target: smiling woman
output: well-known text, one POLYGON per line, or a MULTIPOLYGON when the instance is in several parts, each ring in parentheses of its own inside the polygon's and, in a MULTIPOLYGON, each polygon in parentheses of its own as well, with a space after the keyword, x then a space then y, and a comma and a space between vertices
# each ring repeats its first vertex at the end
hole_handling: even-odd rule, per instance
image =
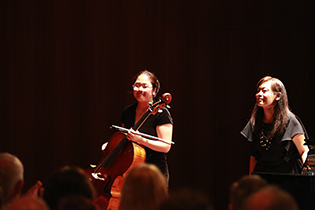
MULTIPOLYGON (((280 100, 281 93, 276 91, 274 93, 272 90, 271 84, 272 85, 271 81, 268 81, 263 83, 258 87, 256 95, 256 98, 258 106, 262 107, 271 112, 272 114, 273 105, 274 107, 275 102, 280 100)), ((268 118, 267 119, 265 115, 264 123, 265 122, 267 121, 272 122, 272 116, 268 116, 268 118)))
POLYGON ((308 152, 308 147, 304 145, 305 133, 297 117, 289 110, 288 99, 285 87, 279 79, 268 76, 266 76, 257 83, 256 102, 250 120, 242 131, 241 134, 248 139, 250 146, 250 173, 255 172, 270 172, 277 173, 300 174, 308 152))
MULTIPOLYGON (((159 81, 153 73, 147 70, 143 70, 136 77, 133 84, 133 95, 136 100, 134 104, 127 106, 124 110, 121 117, 122 126, 129 129, 135 125, 147 111, 150 105, 149 104, 154 101, 154 99, 159 91, 160 87, 159 81)), ((156 165, 166 177, 168 184, 169 174, 168 165, 166 159, 166 153, 168 153, 171 148, 171 144, 167 144, 163 142, 146 138, 131 131, 129 131, 127 137, 131 141, 136 143, 144 147, 146 152, 146 162, 156 165)), ((171 142, 172 140, 173 124, 173 120, 169 111, 165 106, 156 114, 149 117, 141 126, 138 131, 147 134, 161 138, 171 142)))

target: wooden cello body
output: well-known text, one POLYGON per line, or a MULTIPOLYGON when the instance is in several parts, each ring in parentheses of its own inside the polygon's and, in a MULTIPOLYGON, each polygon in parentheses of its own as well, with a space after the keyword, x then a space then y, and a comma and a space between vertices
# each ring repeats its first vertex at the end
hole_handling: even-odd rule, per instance
POLYGON ((87 169, 87 171, 89 178, 98 194, 103 196, 109 200, 109 204, 107 209, 118 209, 119 203, 120 192, 123 182, 123 178, 130 168, 145 161, 145 151, 143 147, 136 144, 127 140, 123 132, 117 132, 109 140, 107 145, 102 159, 98 165, 94 168, 87 169))
MULTIPOLYGON (((123 183, 124 177, 129 170, 136 165, 145 162, 145 151, 143 147, 139 145, 128 140, 125 132, 116 132, 110 139, 104 151, 103 157, 97 165, 86 170, 87 174, 95 189, 98 194, 103 196, 109 200, 107 210, 118 210, 119 204, 120 193, 123 183)), ((169 93, 165 93, 158 102, 154 103, 136 124, 133 128, 136 132, 149 116, 156 114, 158 110, 170 103, 172 97, 169 93)))

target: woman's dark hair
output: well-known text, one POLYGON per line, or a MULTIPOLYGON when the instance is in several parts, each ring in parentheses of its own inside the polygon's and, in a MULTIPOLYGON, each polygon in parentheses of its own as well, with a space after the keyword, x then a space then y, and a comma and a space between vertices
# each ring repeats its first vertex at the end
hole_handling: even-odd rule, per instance
MULTIPOLYGON (((276 94, 280 93, 280 99, 276 101, 275 100, 274 109, 274 116, 273 127, 269 135, 269 138, 271 138, 276 134, 282 134, 284 131, 288 121, 288 115, 290 112, 288 102, 288 98, 286 90, 284 84, 278 79, 270 76, 266 76, 259 80, 259 81, 256 86, 257 90, 258 89, 260 85, 266 82, 270 81, 271 83, 271 88, 274 94, 276 94)), ((250 120, 253 127, 253 132, 258 133, 261 129, 264 117, 264 113, 263 108, 258 106, 257 101, 253 109, 250 120)))
POLYGON ((155 75, 155 74, 147 70, 144 70, 140 72, 135 76, 133 83, 135 83, 135 82, 140 75, 144 75, 148 76, 153 87, 154 90, 156 87, 156 91, 154 97, 156 96, 160 89, 160 85, 159 81, 155 75))

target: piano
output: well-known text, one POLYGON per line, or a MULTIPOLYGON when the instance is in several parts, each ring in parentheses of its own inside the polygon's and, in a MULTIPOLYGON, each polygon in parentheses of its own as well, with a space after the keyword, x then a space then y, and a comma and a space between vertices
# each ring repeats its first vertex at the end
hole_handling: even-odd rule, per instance
POLYGON ((309 175, 296 175, 288 174, 266 173, 260 173, 256 172, 258 173, 252 173, 260 176, 266 180, 269 184, 272 184, 277 185, 291 194, 296 200, 300 208, 300 210, 315 210, 315 176, 309 175))

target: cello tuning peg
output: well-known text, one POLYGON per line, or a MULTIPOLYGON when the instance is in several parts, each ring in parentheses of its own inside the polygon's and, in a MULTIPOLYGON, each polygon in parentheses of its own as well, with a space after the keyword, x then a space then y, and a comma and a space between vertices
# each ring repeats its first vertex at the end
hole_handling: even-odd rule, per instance
POLYGON ((97 165, 93 164, 90 164, 91 169, 92 168, 96 168, 97 165))

